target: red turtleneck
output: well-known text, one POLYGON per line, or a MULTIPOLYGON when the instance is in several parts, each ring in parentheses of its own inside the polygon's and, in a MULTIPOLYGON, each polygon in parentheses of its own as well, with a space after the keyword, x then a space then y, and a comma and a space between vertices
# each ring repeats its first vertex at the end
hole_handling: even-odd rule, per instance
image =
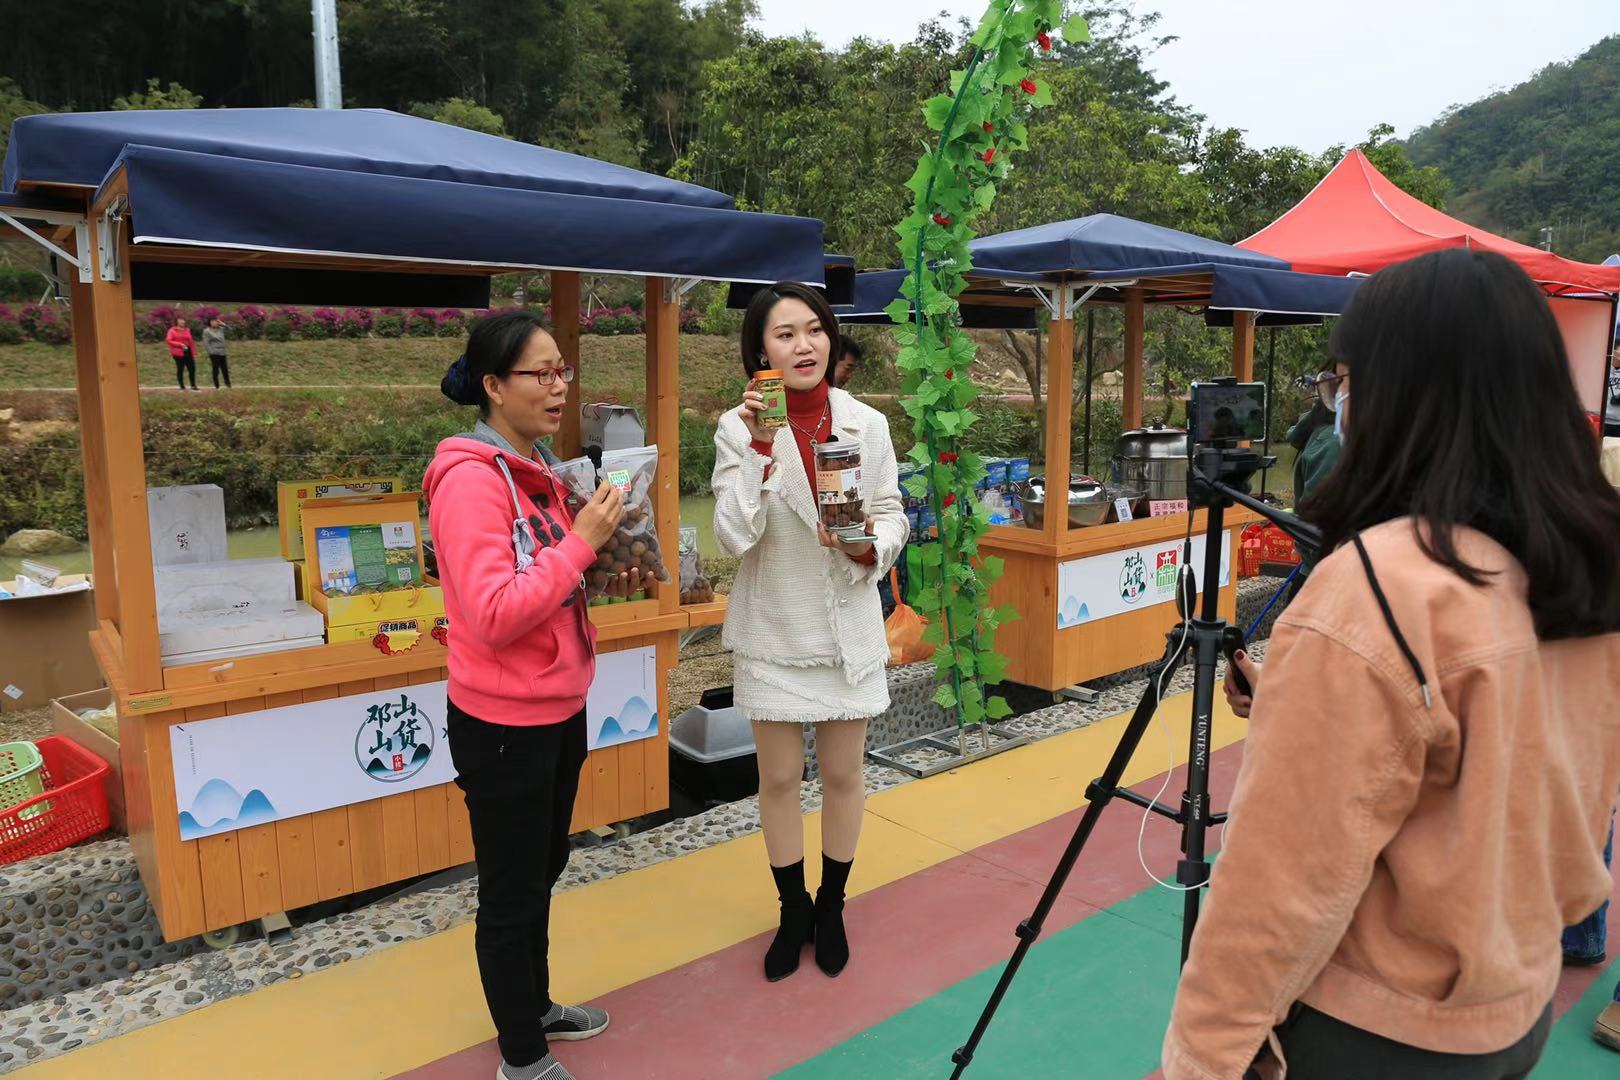
MULTIPOLYGON (((790 389, 786 391, 789 426, 797 446, 805 472, 814 491, 816 474, 812 441, 825 441, 831 432, 830 409, 828 405, 830 384, 824 380, 811 389, 802 391, 790 389)), ((756 452, 767 458, 773 455, 773 443, 755 439, 750 443, 756 452)), ((875 548, 869 547, 863 556, 850 556, 863 564, 875 563, 875 548)), ((764 475, 769 476, 770 465, 764 475)))

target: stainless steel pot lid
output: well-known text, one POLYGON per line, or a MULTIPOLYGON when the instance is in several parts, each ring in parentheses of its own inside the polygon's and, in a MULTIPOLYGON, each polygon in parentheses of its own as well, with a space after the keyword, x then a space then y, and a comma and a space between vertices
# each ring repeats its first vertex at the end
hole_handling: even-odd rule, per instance
POLYGON ((1125 432, 1117 440, 1115 452, 1116 456, 1134 459, 1162 459, 1183 458, 1187 457, 1187 433, 1184 429, 1155 424, 1125 432))

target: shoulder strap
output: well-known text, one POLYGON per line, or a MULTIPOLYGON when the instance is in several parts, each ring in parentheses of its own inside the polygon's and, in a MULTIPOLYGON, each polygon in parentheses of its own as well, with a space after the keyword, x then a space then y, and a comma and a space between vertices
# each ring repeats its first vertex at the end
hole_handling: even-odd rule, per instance
POLYGON ((1383 617, 1407 663, 1411 668, 1421 689, 1426 708, 1432 709, 1432 695, 1421 664, 1398 626, 1385 594, 1375 574, 1371 560, 1359 534, 1351 537, 1383 617))
POLYGON ((497 453, 495 460, 507 484, 514 512, 512 535, 514 550, 516 572, 521 573, 534 563, 534 554, 538 546, 530 525, 522 509, 514 479, 503 454, 497 453))

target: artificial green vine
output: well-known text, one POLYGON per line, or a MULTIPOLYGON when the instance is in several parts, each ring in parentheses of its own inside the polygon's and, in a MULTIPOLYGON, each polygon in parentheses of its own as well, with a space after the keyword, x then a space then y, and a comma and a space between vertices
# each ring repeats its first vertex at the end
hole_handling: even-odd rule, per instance
MULTIPOLYGON (((1052 36, 1063 19, 1063 0, 993 0, 971 42, 975 50, 966 69, 952 74, 951 90, 924 103, 926 122, 939 136, 906 186, 917 196, 911 213, 898 227, 903 264, 909 269, 900 299, 888 308, 901 349, 897 363, 904 378, 902 406, 913 420, 916 442, 908 458, 923 470, 906 482, 909 494, 932 501, 940 542, 909 548, 913 605, 932 618, 924 639, 934 645, 939 682, 934 701, 956 711, 961 726, 1004 718, 1012 712, 1002 697, 987 697, 985 688, 1003 680, 1007 661, 994 647, 997 626, 1017 616, 1012 607, 990 608, 987 591, 1003 571, 1000 558, 979 558, 979 541, 990 524, 976 497, 976 485, 987 475, 980 455, 958 450, 959 441, 978 419, 971 406, 980 393, 968 377, 977 348, 962 328, 958 302, 970 268, 971 223, 993 205, 996 181, 1006 177, 1009 155, 1028 144, 1025 115, 1052 100, 1049 87, 1035 78, 1036 63, 1053 49, 1052 36)), ((1061 36, 1071 44, 1089 40, 1086 21, 1077 15, 1062 24, 1061 36)))

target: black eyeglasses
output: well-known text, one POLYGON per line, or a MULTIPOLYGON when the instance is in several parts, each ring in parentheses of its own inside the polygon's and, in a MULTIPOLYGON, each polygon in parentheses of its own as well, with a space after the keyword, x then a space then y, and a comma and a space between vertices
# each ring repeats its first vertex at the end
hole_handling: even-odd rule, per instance
POLYGON ((559 377, 566 385, 574 380, 576 372, 572 365, 562 367, 537 369, 529 370, 513 370, 507 373, 510 377, 525 376, 534 378, 539 385, 544 386, 553 385, 559 377))

